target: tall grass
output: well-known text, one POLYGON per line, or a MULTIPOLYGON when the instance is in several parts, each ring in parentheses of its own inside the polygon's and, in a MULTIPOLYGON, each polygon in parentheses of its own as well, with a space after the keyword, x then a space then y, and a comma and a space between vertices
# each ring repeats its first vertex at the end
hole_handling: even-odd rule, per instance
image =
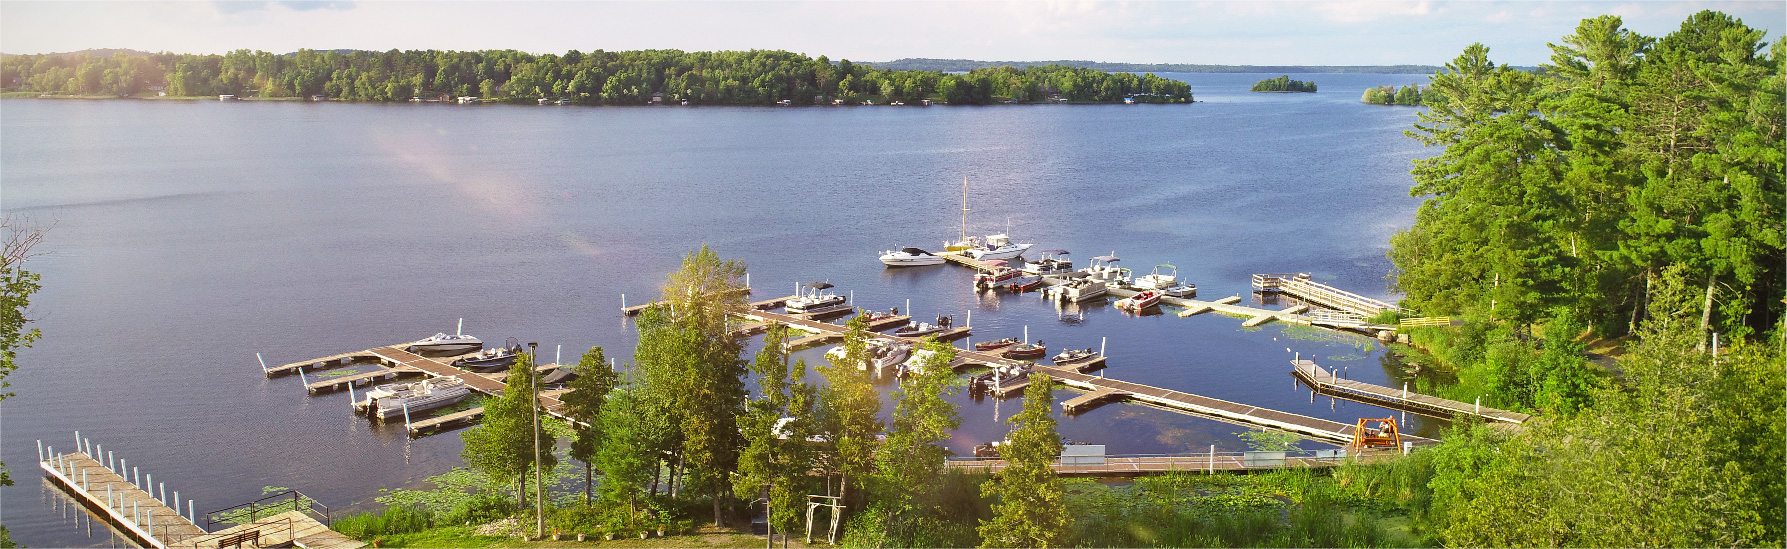
POLYGON ((431 528, 434 524, 434 513, 426 509, 403 506, 394 506, 377 513, 361 513, 334 520, 331 526, 335 530, 349 537, 360 540, 370 540, 379 536, 419 532, 431 528))

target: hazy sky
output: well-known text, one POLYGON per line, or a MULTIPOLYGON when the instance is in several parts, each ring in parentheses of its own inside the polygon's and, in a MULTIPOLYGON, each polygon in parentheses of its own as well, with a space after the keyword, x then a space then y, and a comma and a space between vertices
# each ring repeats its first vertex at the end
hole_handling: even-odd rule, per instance
POLYGON ((1609 13, 1623 16, 1628 28, 1654 37, 1670 33, 1689 15, 1705 8, 1726 11, 1779 38, 1787 2, 1603 1, 1287 1, 1116 2, 1006 1, 899 2, 861 1, 791 2, 570 2, 379 1, 43 2, 4 0, 0 2, 0 53, 40 53, 111 47, 187 53, 215 53, 244 48, 284 53, 300 49, 514 49, 538 53, 659 48, 690 50, 780 49, 867 62, 916 57, 1016 60, 1068 59, 1146 63, 1268 64, 1440 64, 1474 41, 1489 44, 1495 61, 1535 66, 1549 57, 1545 45, 1567 33, 1583 18, 1609 13))

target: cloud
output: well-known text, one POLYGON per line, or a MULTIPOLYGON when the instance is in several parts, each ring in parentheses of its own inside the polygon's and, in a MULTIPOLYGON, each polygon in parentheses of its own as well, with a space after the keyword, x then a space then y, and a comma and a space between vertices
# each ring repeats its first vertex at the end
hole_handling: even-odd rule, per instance
POLYGON ((268 2, 259 0, 216 0, 211 3, 218 12, 226 15, 244 13, 264 10, 268 7, 268 2))
POLYGON ((284 0, 277 3, 282 6, 295 11, 309 11, 323 9, 337 11, 352 10, 355 6, 355 2, 348 0, 284 0))
POLYGON ((1422 16, 1434 13, 1432 2, 1428 0, 1382 1, 1360 1, 1326 2, 1314 4, 1312 9, 1332 21, 1347 23, 1366 22, 1392 16, 1422 16))
POLYGON ((230 15, 266 11, 273 5, 295 11, 305 11, 324 10, 341 11, 352 10, 355 6, 355 2, 348 0, 280 0, 271 2, 264 0, 215 0, 211 2, 219 14, 230 15))

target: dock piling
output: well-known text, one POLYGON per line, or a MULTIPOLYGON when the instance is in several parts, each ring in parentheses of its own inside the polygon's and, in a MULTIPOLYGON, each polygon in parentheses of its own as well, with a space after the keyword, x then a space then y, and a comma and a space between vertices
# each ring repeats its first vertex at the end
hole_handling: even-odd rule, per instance
POLYGON ((1215 445, 1210 445, 1208 466, 1207 470, 1207 474, 1214 474, 1214 467, 1215 445))
POLYGON ((154 493, 155 495, 153 476, 151 473, 145 475, 145 479, 143 484, 141 487, 144 491, 148 492, 151 498, 154 498, 154 493))
POLYGON ((349 382, 348 388, 350 395, 350 409, 354 409, 357 404, 357 397, 353 389, 353 384, 349 382))
POLYGON ((297 370, 300 374, 302 383, 306 389, 307 393, 309 392, 309 383, 307 377, 304 373, 303 369, 301 367, 297 370))
POLYGON ((40 438, 37 441, 38 461, 45 461, 45 455, 44 446, 40 438))
POLYGON ((621 294, 622 309, 623 311, 627 309, 627 305, 626 298, 624 293, 621 294))
POLYGON ((165 504, 168 503, 167 495, 165 485, 165 483, 160 483, 156 485, 158 489, 159 496, 160 496, 159 500, 165 504))
POLYGON ((73 432, 74 434, 74 439, 76 444, 77 452, 82 451, 84 448, 82 438, 79 431, 77 430, 73 432))
POLYGON ((407 404, 407 399, 403 403, 403 410, 406 433, 411 423, 409 410, 407 404))
MULTIPOLYGON (((106 455, 108 469, 116 473, 120 470, 117 466, 114 466, 113 453, 108 451, 106 455)), ((116 463, 121 464, 123 459, 120 457, 116 463)))
POLYGON ((196 519, 195 504, 193 500, 189 499, 187 500, 188 516, 188 521, 197 524, 196 519))
POLYGON ((1101 336, 1101 343, 1099 356, 1106 356, 1106 345, 1108 337, 1101 336))
POLYGON ((264 374, 270 373, 268 368, 265 363, 261 353, 257 352, 256 355, 258 363, 259 362, 264 374))

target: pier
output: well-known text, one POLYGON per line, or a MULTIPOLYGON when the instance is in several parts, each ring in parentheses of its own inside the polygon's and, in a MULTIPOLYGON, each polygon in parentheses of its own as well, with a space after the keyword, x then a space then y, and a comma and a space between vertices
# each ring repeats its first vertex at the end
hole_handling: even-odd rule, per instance
MULTIPOLYGON (((463 381, 468 389, 490 396, 500 396, 505 386, 503 380, 508 376, 506 372, 483 374, 453 367, 451 361, 471 353, 446 357, 426 357, 400 349, 405 343, 293 363, 286 366, 303 376, 304 368, 317 364, 339 363, 343 364, 372 361, 389 369, 380 371, 309 382, 306 377, 306 391, 311 394, 351 387, 354 383, 365 382, 387 376, 394 377, 400 374, 418 374, 436 377, 456 376, 463 381)), ((423 420, 425 429, 416 429, 413 422, 408 431, 413 435, 430 433, 465 422, 475 421, 480 415, 467 411, 423 420)), ((581 424, 567 415, 556 391, 543 391, 538 397, 538 404, 544 413, 568 421, 581 424)), ((559 368, 559 364, 536 365, 535 371, 543 374, 559 368)))
POLYGON ((1388 310, 1402 312, 1401 308, 1389 303, 1356 294, 1313 281, 1309 273, 1295 273, 1293 274, 1255 274, 1252 278, 1252 286, 1256 292, 1278 292, 1288 294, 1316 304, 1364 317, 1371 317, 1388 310))
POLYGON ((1318 394, 1449 420, 1459 414, 1479 417, 1489 421, 1522 424, 1531 419, 1529 415, 1520 413, 1484 407, 1479 404, 1459 402, 1407 391, 1406 385, 1401 390, 1337 377, 1334 373, 1319 366, 1312 360, 1293 360, 1293 376, 1318 394))
MULTIPOLYGON (((1340 466, 1348 457, 1345 450, 1328 450, 1308 451, 1294 450, 1287 452, 1216 452, 1189 454, 1077 455, 1065 456, 1052 463, 1051 467, 1058 475, 1066 477, 1132 477, 1179 472, 1212 474, 1217 473, 1239 473, 1300 468, 1324 468, 1340 466)), ((995 473, 1008 466, 1003 459, 963 457, 948 459, 947 468, 974 472, 995 473)), ((1368 450, 1351 458, 1361 461, 1380 461, 1396 457, 1401 452, 1386 450, 1368 450)))
MULTIPOLYGON (((1080 365, 1074 364, 1064 367, 1023 362, 965 349, 957 349, 955 354, 967 364, 1028 366, 1047 374, 1068 387, 1095 393, 1105 390, 1102 400, 1127 400, 1226 422, 1266 427, 1299 434, 1311 439, 1341 444, 1351 443, 1356 425, 1342 423, 1235 403, 1203 396, 1090 375, 1078 371, 1080 365)), ((846 327, 773 312, 752 310, 734 313, 753 321, 773 321, 807 332, 841 338, 847 331, 846 327)), ((1003 396, 1020 391, 1029 385, 1029 377, 994 388, 995 396, 1003 396)), ((871 332, 869 337, 918 343, 923 339, 899 337, 871 332)), ((1418 445, 1434 444, 1438 441, 1404 434, 1403 439, 1418 445)), ((1076 403, 1076 407, 1086 407, 1090 402, 1076 403)))
MULTIPOLYGON (((200 517, 192 500, 186 498, 183 513, 179 491, 173 491, 171 498, 165 482, 156 483, 151 474, 146 475, 123 460, 75 433, 77 452, 59 453, 39 442, 39 465, 53 484, 138 545, 159 549, 189 547, 206 549, 233 545, 230 541, 252 541, 256 546, 273 547, 291 546, 326 549, 357 549, 367 544, 333 531, 325 524, 298 510, 263 518, 250 515, 249 522, 212 533, 196 523, 200 517)), ((203 514, 208 525, 217 512, 203 514)))

